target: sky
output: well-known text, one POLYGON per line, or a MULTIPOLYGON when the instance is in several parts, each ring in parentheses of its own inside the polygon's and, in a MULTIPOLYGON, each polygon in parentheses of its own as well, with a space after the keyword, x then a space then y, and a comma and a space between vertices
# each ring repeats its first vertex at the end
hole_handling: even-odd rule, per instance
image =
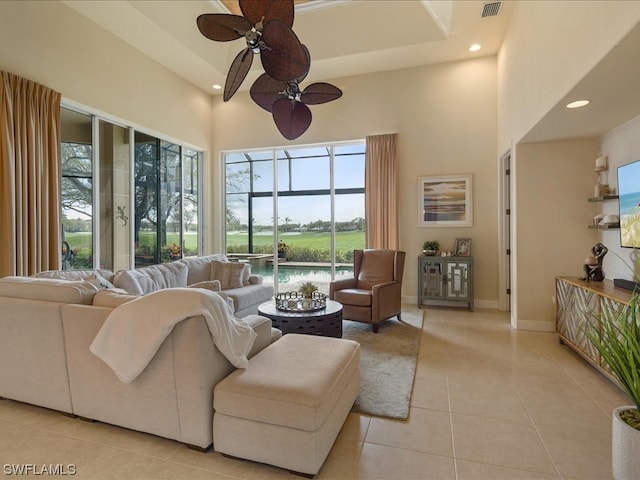
MULTIPOLYGON (((283 152, 277 152, 277 190, 295 196, 279 196, 277 211, 280 223, 296 223, 305 224, 318 220, 330 221, 331 217, 330 195, 296 195, 296 192, 319 190, 329 191, 331 187, 331 163, 325 147, 307 147, 309 148, 286 150, 290 160, 285 159, 283 152)), ((334 189, 352 188, 364 188, 364 144, 336 147, 333 167, 334 189)), ((274 191, 273 150, 262 152, 246 152, 252 159, 265 161, 253 161, 253 191, 257 193, 270 194, 274 191)), ((364 194, 359 194, 336 195, 335 208, 335 218, 337 222, 353 220, 355 218, 364 218, 364 194)), ((253 217, 258 225, 271 225, 274 216, 273 195, 253 199, 253 217)), ((240 163, 228 165, 228 171, 247 171, 248 165, 245 154, 230 154, 227 160, 234 159, 240 163)), ((234 209, 241 223, 249 223, 246 201, 243 205, 236 205, 234 209)), ((244 175, 245 184, 238 188, 245 191, 249 190, 249 175, 244 175)))

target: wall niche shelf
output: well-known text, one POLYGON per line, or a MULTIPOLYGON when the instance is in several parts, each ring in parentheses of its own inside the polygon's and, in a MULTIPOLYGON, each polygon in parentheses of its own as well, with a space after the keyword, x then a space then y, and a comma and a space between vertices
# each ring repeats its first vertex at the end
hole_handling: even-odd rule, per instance
POLYGON ((609 230, 617 229, 621 228, 619 223, 614 223, 616 224, 593 225, 588 225, 589 230, 590 229, 609 230))
POLYGON ((616 200, 619 198, 618 195, 608 195, 606 196, 591 197, 587 199, 590 202, 601 202, 609 200, 616 200))
MULTIPOLYGON (((620 228, 620 223, 611 223, 613 224, 593 225, 588 225, 588 229, 605 230, 615 230, 620 228)), ((604 196, 600 196, 587 198, 588 202, 601 202, 613 200, 618 200, 620 196, 616 195, 608 195, 604 196)))

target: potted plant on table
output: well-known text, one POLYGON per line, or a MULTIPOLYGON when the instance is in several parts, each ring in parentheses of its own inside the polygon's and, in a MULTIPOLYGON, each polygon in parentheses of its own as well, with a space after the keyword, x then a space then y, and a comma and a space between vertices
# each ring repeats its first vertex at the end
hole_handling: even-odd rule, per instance
POLYGON ((286 255, 289 249, 289 247, 286 243, 279 241, 277 246, 278 258, 286 258, 286 255))
POLYGON ((437 254, 440 248, 440 245, 438 241, 425 241, 423 244, 423 250, 422 250, 424 255, 429 255, 429 256, 437 254))
POLYGON ((303 296, 302 304, 304 309, 310 309, 312 306, 312 299, 313 295, 319 288, 311 282, 305 282, 300 286, 299 291, 303 296))
POLYGON ((305 282, 300 286, 299 291, 303 294, 304 298, 311 298, 314 292, 318 290, 318 287, 311 282, 305 282))
POLYGON ((603 310, 586 329, 585 334, 598 352, 623 389, 633 401, 634 405, 618 407, 613 411, 612 424, 612 472, 615 480, 625 480, 640 479, 640 316, 640 293, 634 291, 628 304, 617 310, 603 306, 603 310))

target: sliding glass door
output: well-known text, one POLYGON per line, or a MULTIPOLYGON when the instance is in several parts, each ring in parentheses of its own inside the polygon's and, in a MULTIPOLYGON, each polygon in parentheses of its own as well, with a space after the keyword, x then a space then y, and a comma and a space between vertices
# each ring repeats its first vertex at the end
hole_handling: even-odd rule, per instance
POLYGON ((187 255, 198 255, 201 251, 199 195, 202 152, 197 151, 94 116, 63 108, 61 112, 62 136, 62 234, 64 242, 63 267, 70 269, 105 268, 116 270, 171 261, 187 255))

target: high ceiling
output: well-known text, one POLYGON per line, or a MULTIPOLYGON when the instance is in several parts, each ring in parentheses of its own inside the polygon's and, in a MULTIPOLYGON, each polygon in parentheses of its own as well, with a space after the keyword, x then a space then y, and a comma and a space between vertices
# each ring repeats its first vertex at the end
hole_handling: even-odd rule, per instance
MULTIPOLYGON (((464 59, 479 55, 491 55, 497 52, 501 44, 511 10, 510 2, 427 0, 298 0, 293 28, 299 38, 311 50, 312 62, 307 81, 311 82, 340 77, 464 59), (482 17, 485 3, 500 6, 497 15, 482 17), (482 49, 475 54, 467 49, 474 43, 482 44, 482 49)), ((223 85, 232 59, 246 46, 243 39, 227 42, 214 42, 201 35, 196 25, 196 17, 204 13, 229 13, 225 5, 237 8, 237 0, 184 0, 180 1, 150 0, 90 1, 62 0, 69 6, 207 92, 217 94, 212 88, 213 84, 223 85)), ((252 70, 240 89, 246 90, 263 71, 260 62, 254 60, 252 70)))
MULTIPOLYGON (((515 1, 446 0, 296 0, 296 14, 293 29, 312 54, 311 71, 304 82, 328 81, 335 78, 468 59, 477 56, 493 55, 498 52, 504 37, 515 1), (482 44, 482 49, 475 53, 468 51, 472 43, 482 44), (496 14, 490 7, 499 7, 496 14)), ((61 0, 62 2, 208 93, 221 96, 222 90, 213 90, 213 84, 224 85, 227 72, 233 59, 246 45, 243 39, 227 42, 214 42, 202 36, 196 25, 196 18, 203 13, 228 13, 237 7, 237 0, 61 0)), ((600 135, 636 116, 640 109, 640 90, 637 86, 640 68, 640 24, 541 119, 522 140, 527 142, 600 135), (564 108, 566 101, 589 97, 593 102, 578 113, 564 108)), ((256 59, 240 90, 248 90, 255 79, 263 72, 260 61, 256 59)))

